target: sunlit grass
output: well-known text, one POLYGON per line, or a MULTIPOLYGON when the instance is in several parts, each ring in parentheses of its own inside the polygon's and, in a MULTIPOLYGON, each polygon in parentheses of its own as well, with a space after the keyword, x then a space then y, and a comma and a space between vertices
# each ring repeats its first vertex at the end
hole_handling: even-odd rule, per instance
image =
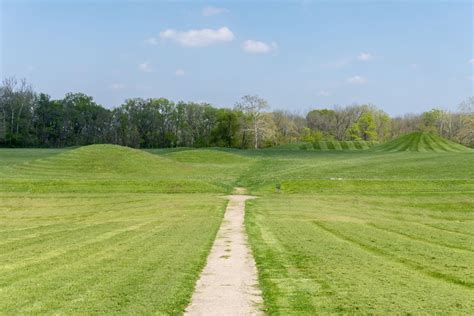
POLYGON ((140 151, 111 145, 96 145, 64 150, 26 149, 0 149, 0 313, 4 314, 177 313, 181 313, 189 299, 222 217, 225 201, 222 197, 236 186, 243 186, 260 198, 248 202, 246 222, 250 243, 257 261, 266 307, 270 313, 289 314, 358 313, 362 314, 411 313, 465 314, 473 310, 474 263, 474 154, 470 152, 390 152, 375 150, 290 150, 181 149, 140 151))
POLYGON ((36 194, 2 193, 0 199, 0 310, 2 314, 66 314, 137 313, 141 314, 164 313, 180 313, 189 301, 200 270, 203 266, 222 218, 225 200, 214 195, 202 194, 109 194, 72 193, 36 194))
POLYGON ((379 195, 375 193, 360 195, 355 192, 342 195, 327 193, 305 194, 272 194, 249 202, 246 221, 252 247, 255 254, 266 305, 270 313, 287 314, 297 313, 396 314, 438 313, 467 314, 474 309, 472 298, 474 291, 474 232, 474 201, 472 193, 452 193, 448 195, 431 194, 415 195, 379 195))

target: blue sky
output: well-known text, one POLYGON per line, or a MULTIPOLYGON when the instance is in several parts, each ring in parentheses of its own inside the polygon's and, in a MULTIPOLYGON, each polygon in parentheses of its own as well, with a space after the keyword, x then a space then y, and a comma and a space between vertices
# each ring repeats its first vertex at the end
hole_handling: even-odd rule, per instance
POLYGON ((84 92, 106 107, 118 106, 129 97, 165 97, 175 100, 206 102, 222 107, 231 107, 244 94, 257 94, 268 100, 273 109, 285 109, 301 113, 311 109, 358 103, 372 103, 393 115, 427 110, 436 107, 454 110, 463 99, 473 95, 474 44, 473 37, 473 3, 469 1, 458 2, 420 1, 222 1, 218 2, 105 1, 1 1, 0 76, 26 77, 37 91, 48 93, 54 98, 60 98, 67 92, 84 92))

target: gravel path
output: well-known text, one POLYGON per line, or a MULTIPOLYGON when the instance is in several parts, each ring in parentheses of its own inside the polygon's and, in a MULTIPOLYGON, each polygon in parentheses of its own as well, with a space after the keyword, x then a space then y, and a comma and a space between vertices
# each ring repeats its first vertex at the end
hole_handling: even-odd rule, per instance
POLYGON ((262 309, 263 303, 257 279, 257 272, 254 259, 247 243, 244 224, 245 201, 254 197, 244 195, 230 195, 229 201, 223 221, 212 248, 205 267, 196 285, 196 290, 192 298, 191 304, 186 308, 185 315, 258 315, 263 314, 262 309))

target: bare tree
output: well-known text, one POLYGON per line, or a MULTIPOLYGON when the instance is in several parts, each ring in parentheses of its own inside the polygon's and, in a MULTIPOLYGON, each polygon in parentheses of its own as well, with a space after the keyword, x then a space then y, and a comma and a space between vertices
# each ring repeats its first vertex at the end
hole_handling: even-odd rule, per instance
POLYGON ((367 109, 367 107, 358 105, 352 105, 343 108, 337 107, 335 109, 335 138, 338 140, 344 140, 346 135, 348 131, 353 125, 353 124, 357 122, 361 116, 367 109))
POLYGON ((31 122, 30 116, 35 100, 35 94, 31 86, 23 78, 19 83, 14 77, 3 79, 3 81, 0 90, 0 109, 2 122, 0 128, 0 134, 2 129, 4 130, 7 138, 10 145, 14 142, 20 142, 20 134, 28 133, 31 122), (23 127, 23 131, 19 130, 23 127))
POLYGON ((271 113, 274 126, 275 126, 275 145, 287 143, 291 143, 297 141, 301 130, 298 130, 299 120, 303 120, 303 127, 306 120, 304 118, 292 113, 285 111, 275 111, 271 113))
POLYGON ((462 144, 472 147, 474 147, 474 97, 471 97, 461 103, 459 107, 460 112, 459 116, 461 124, 457 132, 455 137, 457 141, 458 141, 462 144))
POLYGON ((247 95, 242 97, 241 101, 236 103, 235 108, 238 110, 242 111, 245 115, 249 117, 252 126, 251 127, 253 133, 254 139, 254 145, 255 149, 259 149, 259 141, 261 134, 265 127, 265 120, 261 112, 269 107, 267 101, 263 99, 256 95, 247 95))

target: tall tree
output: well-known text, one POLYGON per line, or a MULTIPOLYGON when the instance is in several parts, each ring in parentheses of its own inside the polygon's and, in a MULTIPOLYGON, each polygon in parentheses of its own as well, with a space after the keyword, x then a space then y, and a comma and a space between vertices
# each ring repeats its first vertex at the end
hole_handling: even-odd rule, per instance
POLYGON ((241 111, 248 117, 251 124, 250 127, 253 133, 254 144, 254 148, 257 149, 259 148, 259 142, 261 135, 265 128, 265 120, 263 117, 262 112, 268 108, 268 102, 262 98, 256 95, 247 95, 242 97, 241 101, 236 103, 235 108, 240 111, 241 111))
POLYGON ((36 96, 30 84, 27 83, 25 79, 20 80, 20 83, 16 78, 13 77, 4 79, 0 88, 0 110, 2 123, 0 129, 0 130, 4 130, 4 142, 10 146, 21 146, 30 143, 31 141, 30 137, 33 108, 35 103, 36 96))
POLYGON ((238 112, 227 109, 219 109, 217 112, 215 126, 212 131, 212 144, 217 146, 228 147, 234 147, 238 145, 238 134, 240 127, 240 123, 239 116, 238 112))
POLYGON ((181 123, 182 136, 185 146, 205 147, 210 145, 212 135, 211 135, 217 119, 217 110, 210 105, 205 103, 200 104, 191 102, 187 103, 182 102, 181 104, 182 110, 180 111, 182 116, 181 123))
POLYGON ((63 105, 63 114, 66 119, 63 122, 65 128, 66 138, 66 143, 69 145, 85 145, 104 142, 106 137, 108 125, 110 121, 111 113, 110 111, 95 103, 92 97, 82 93, 68 93, 61 102, 63 105))
POLYGON ((308 127, 314 131, 318 131, 322 133, 326 138, 331 138, 336 136, 337 114, 335 110, 325 109, 316 109, 318 110, 313 110, 307 113, 306 118, 308 127))
POLYGON ((362 114, 365 110, 364 106, 356 105, 350 105, 352 106, 340 107, 335 107, 335 138, 340 141, 345 139, 347 135, 349 130, 353 125, 353 124, 357 122, 362 114))
POLYGON ((351 128, 348 132, 352 140, 363 140, 367 141, 372 140, 378 140, 378 135, 376 129, 377 127, 374 121, 373 115, 371 111, 366 111, 361 114, 358 120, 353 124, 351 128))
POLYGON ((57 100, 51 100, 49 95, 41 93, 38 98, 35 109, 34 118, 34 126, 37 139, 38 145, 49 147, 59 147, 65 145, 60 143, 60 136, 63 124, 64 115, 63 110, 63 104, 57 100))
POLYGON ((459 116, 461 124, 454 137, 458 142, 467 146, 474 147, 474 97, 470 97, 461 103, 459 107, 460 113, 459 111, 459 116))

